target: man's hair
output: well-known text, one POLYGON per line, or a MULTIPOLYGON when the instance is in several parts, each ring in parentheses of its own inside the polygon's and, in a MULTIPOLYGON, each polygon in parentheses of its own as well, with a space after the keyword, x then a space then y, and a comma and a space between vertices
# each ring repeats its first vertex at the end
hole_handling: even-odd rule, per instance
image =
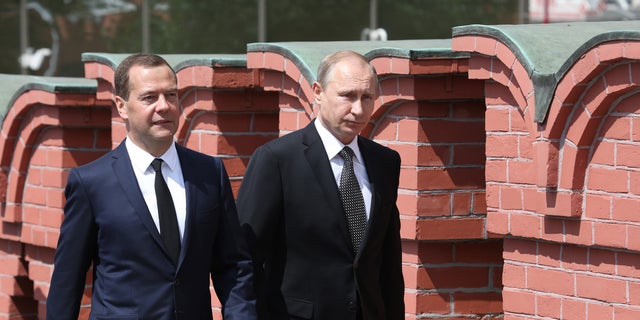
POLYGON ((129 99, 130 90, 129 77, 129 72, 131 68, 135 66, 150 67, 166 66, 170 68, 175 76, 175 72, 165 59, 155 54, 139 53, 128 56, 122 61, 117 68, 114 75, 115 89, 115 94, 125 100, 129 99))
POLYGON ((333 75, 332 73, 336 64, 341 61, 347 58, 355 58, 359 60, 368 65, 372 73, 377 85, 377 74, 374 67, 370 64, 367 58, 360 54, 354 51, 348 50, 341 50, 328 55, 322 60, 318 68, 317 75, 317 82, 323 87, 321 88, 326 88, 329 81, 332 79, 333 75))

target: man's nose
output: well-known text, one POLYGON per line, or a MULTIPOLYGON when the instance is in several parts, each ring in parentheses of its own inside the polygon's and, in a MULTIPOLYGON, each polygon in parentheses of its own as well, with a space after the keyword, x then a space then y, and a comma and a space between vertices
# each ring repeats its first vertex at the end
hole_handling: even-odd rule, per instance
POLYGON ((358 97, 360 98, 354 100, 351 106, 351 113, 357 115, 359 115, 363 113, 363 99, 362 97, 358 97))
POLYGON ((158 97, 158 99, 156 102, 156 110, 159 111, 164 111, 168 109, 169 107, 169 103, 165 95, 164 94, 160 94, 158 97))

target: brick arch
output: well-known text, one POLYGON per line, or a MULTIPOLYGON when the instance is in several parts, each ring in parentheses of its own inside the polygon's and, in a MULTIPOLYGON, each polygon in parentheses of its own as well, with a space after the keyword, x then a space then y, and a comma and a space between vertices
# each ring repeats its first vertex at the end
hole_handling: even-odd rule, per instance
MULTIPOLYGON (((560 174, 558 185, 560 189, 580 191, 584 188, 585 173, 595 141, 596 135, 604 120, 610 113, 630 91, 639 89, 640 82, 634 82, 634 74, 636 79, 640 79, 640 61, 624 59, 606 69, 594 70, 595 75, 581 94, 581 98, 577 101, 566 122, 558 125, 564 125, 564 129, 561 137, 560 154, 558 158, 560 174)), ((577 64, 576 68, 582 67, 577 64)))
MULTIPOLYGON (((82 128, 88 126, 92 126, 98 130, 108 130, 109 113, 104 109, 72 108, 61 108, 54 106, 36 104, 20 121, 24 125, 19 132, 12 154, 13 160, 10 165, 7 179, 6 212, 13 216, 13 222, 22 222, 22 205, 25 200, 25 185, 27 177, 31 169, 30 164, 35 150, 39 148, 38 140, 43 132, 50 128, 82 128), (87 122, 92 117, 93 121, 87 122)), ((63 168, 72 167, 85 163, 98 157, 107 150, 105 147, 103 151, 83 151, 82 155, 64 151, 57 153, 47 153, 40 162, 49 166, 63 168)), ((84 145, 85 149, 97 148, 97 141, 93 141, 100 137, 88 137, 89 142, 84 145)), ((57 139, 66 140, 70 147, 79 147, 74 145, 73 139, 61 136, 57 139)), ((57 203, 43 203, 48 207, 62 207, 57 203)), ((47 244, 55 246, 54 242, 47 244)), ((62 179, 60 179, 62 188, 62 179)))
MULTIPOLYGON (((520 111, 525 124, 534 124, 535 112, 535 107, 534 87, 533 82, 529 74, 521 62, 506 44, 493 37, 487 36, 470 35, 466 36, 459 36, 454 38, 454 50, 473 52, 480 54, 470 56, 468 73, 470 79, 477 79, 492 80, 507 88, 520 111)), ((538 128, 532 125, 528 125, 527 129, 532 137, 538 136, 538 128)))
POLYGON ((0 143, 0 165, 3 169, 7 184, 2 193, 6 206, 3 221, 21 222, 20 207, 22 196, 21 186, 23 186, 31 152, 39 132, 43 128, 49 126, 103 126, 104 116, 89 109, 70 109, 57 107, 62 100, 70 107, 81 107, 93 105, 95 101, 93 95, 70 94, 62 94, 40 91, 30 91, 17 98, 4 119, 1 133, 4 138, 0 143))
POLYGON ((10 304, 0 309, 17 307, 20 313, 44 315, 44 308, 53 259, 53 250, 56 246, 63 214, 62 209, 64 201, 63 190, 66 179, 66 170, 94 159, 110 150, 110 113, 107 108, 95 106, 95 97, 93 93, 65 93, 36 90, 27 90, 17 97, 9 108, 3 122, 0 149, 0 163, 4 179, 0 191, 4 208, 2 216, 4 238, 19 243, 21 250, 16 251, 14 255, 4 257, 3 263, 22 266, 14 281, 21 289, 12 293, 10 304), (94 134, 86 134, 88 130, 94 134))

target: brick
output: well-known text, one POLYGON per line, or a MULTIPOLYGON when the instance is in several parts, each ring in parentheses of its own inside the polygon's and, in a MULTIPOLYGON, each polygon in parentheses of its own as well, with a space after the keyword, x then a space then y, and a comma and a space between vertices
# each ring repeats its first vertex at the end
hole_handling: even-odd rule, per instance
POLYGON ((616 144, 610 141, 598 141, 592 157, 591 162, 594 164, 611 165, 615 165, 614 161, 615 153, 615 148, 616 144))
POLYGON ((631 140, 631 132, 632 118, 623 117, 611 116, 605 119, 603 127, 604 137, 609 139, 622 140, 631 140))
POLYGON ((457 36, 453 38, 452 43, 452 50, 455 51, 461 51, 472 52, 475 47, 475 36, 469 35, 464 35, 462 36, 457 36))
POLYGON ((471 242, 461 242, 455 244, 455 262, 460 263, 468 263, 493 264, 500 265, 503 263, 502 252, 503 244, 501 240, 487 240, 489 241, 471 242))
MULTIPOLYGON (((466 73, 468 70, 467 59, 434 59, 434 57, 428 57, 430 58, 423 59, 401 60, 407 62, 409 70, 404 73, 425 75, 436 74, 459 73, 466 73)), ((401 64, 400 68, 393 67, 393 70, 397 70, 395 73, 403 74, 403 71, 405 71, 405 66, 401 64)), ((394 64, 396 67, 397 63, 394 64)), ((392 60, 397 61, 397 59, 392 60)))
POLYGON ((278 133, 278 124, 279 114, 274 112, 275 113, 256 113, 252 115, 252 123, 251 132, 262 133, 278 133))
POLYGON ((577 296, 585 298, 592 299, 614 303, 626 303, 626 281, 582 274, 575 274, 576 293, 577 296))
POLYGON ((484 172, 483 168, 463 167, 458 167, 454 168, 427 168, 417 171, 418 177, 418 188, 421 190, 464 190, 484 188, 484 172))
POLYGON ((528 288, 532 290, 563 295, 573 295, 574 291, 574 276, 568 271, 564 271, 542 268, 529 267, 527 273, 527 280, 528 288))
POLYGON ((298 112, 281 112, 279 118, 279 129, 282 130, 288 131, 292 131, 296 130, 300 128, 300 125, 298 121, 298 112))
POLYGON ((457 219, 440 219, 418 220, 416 224, 416 236, 422 240, 445 240, 480 239, 484 238, 484 219, 468 218, 459 218, 457 219))
POLYGON ((459 267, 426 267, 418 270, 418 279, 419 289, 436 289, 440 290, 458 288, 488 288, 490 271, 489 267, 479 266, 463 266, 459 267))
POLYGON ((640 310, 637 309, 637 306, 615 306, 614 309, 614 318, 617 319, 629 320, 638 319, 640 318, 640 310))
POLYGON ((627 244, 626 245, 627 233, 625 225, 610 223, 594 223, 594 241, 596 245, 608 246, 620 248, 626 248, 627 244))
MULTIPOLYGON (((484 81, 469 80, 466 76, 449 74, 441 77, 407 78, 406 82, 411 83, 415 83, 415 87, 411 87, 415 96, 415 100, 446 100, 469 99, 476 99, 483 100, 484 94, 484 81)), ((406 89, 401 85, 406 85, 401 83, 400 90, 406 89)))
POLYGON ((580 220, 581 221, 563 220, 564 226, 565 238, 566 242, 574 244, 583 245, 590 245, 594 244, 593 232, 594 224, 593 222, 580 220))
POLYGON ((509 85, 512 75, 512 71, 509 67, 511 66, 506 66, 498 59, 493 59, 493 62, 491 72, 491 78, 495 81, 504 85, 509 85))
POLYGON ((503 310, 501 294, 496 292, 477 292, 471 293, 457 292, 453 294, 454 305, 453 303, 453 312, 457 314, 471 314, 469 315, 483 314, 502 313, 503 310))
POLYGON ((535 170, 536 168, 533 162, 525 160, 523 161, 516 159, 508 161, 508 177, 507 182, 511 183, 520 184, 531 184, 535 183, 534 178, 536 174, 535 170))
POLYGON ((541 238, 542 223, 542 219, 540 216, 529 214, 511 213, 510 220, 510 230, 511 234, 522 237, 531 238, 541 238))
POLYGON ((610 319, 614 319, 613 311, 613 307, 610 305, 602 303, 587 303, 587 316, 586 320, 595 320, 610 319))
POLYGON ((523 190, 521 188, 510 186, 504 186, 500 188, 500 204, 502 210, 523 210, 523 193, 522 195, 523 190))
POLYGON ((417 210, 419 216, 450 216, 451 212, 452 200, 452 195, 448 193, 422 193, 418 196, 417 203, 417 210))
POLYGON ((509 122, 511 109, 504 107, 494 108, 488 107, 486 111, 486 115, 485 130, 489 132, 510 132, 510 127, 509 122))
POLYGON ((505 260, 521 262, 535 264, 537 263, 537 242, 523 239, 511 238, 504 239, 503 251, 503 255, 505 260))
POLYGON ((421 293, 417 294, 416 301, 416 313, 419 314, 429 313, 430 314, 448 314, 450 311, 450 298, 448 294, 444 293, 421 293))
POLYGON ((597 54, 596 50, 591 50, 584 54, 574 65, 570 70, 571 73, 576 82, 579 83, 583 81, 586 81, 591 78, 589 76, 595 72, 600 64, 597 54))
POLYGON ((538 294, 536 297, 536 315, 542 317, 547 317, 551 318, 558 317, 561 313, 561 307, 562 303, 560 297, 556 296, 542 294, 538 294))
POLYGON ((453 160, 452 165, 484 165, 486 157, 485 156, 485 144, 477 144, 475 145, 455 145, 453 148, 453 160))
POLYGON ((640 302, 640 283, 636 282, 631 282, 631 280, 628 284, 628 303, 632 305, 638 305, 640 302))
POLYGON ((455 243, 449 242, 418 242, 418 262, 421 264, 449 264, 455 262, 455 243))
POLYGON ((29 278, 34 281, 39 282, 49 282, 53 271, 53 265, 48 264, 44 264, 36 262, 31 262, 29 265, 29 278))
POLYGON ((596 219, 611 219, 612 207, 612 203, 615 205, 610 195, 591 194, 587 194, 586 197, 585 213, 585 217, 596 219))
POLYGON ((507 213, 501 212, 497 212, 489 211, 488 213, 487 211, 486 228, 488 233, 503 235, 508 234, 509 230, 509 217, 507 213))
MULTIPOLYGON (((419 132, 418 141, 436 143, 476 143, 480 144, 485 143, 485 138, 484 123, 481 121, 455 121, 438 119, 436 120, 421 120, 416 132, 419 132)), ((399 129, 400 133, 399 137, 407 136, 411 136, 411 131, 403 134, 407 130, 411 130, 410 126, 405 128, 403 124, 399 124, 399 129)))
POLYGON ((614 220, 620 222, 640 222, 640 218, 637 214, 637 210, 640 205, 640 200, 636 198, 614 198, 612 202, 611 217, 614 220))
MULTIPOLYGON (((522 314, 526 314, 535 315, 535 294, 530 292, 524 291, 520 291, 505 289, 503 292, 503 306, 505 313, 510 312, 522 314)), ((507 319, 505 316, 505 320, 507 319)))
POLYGON ((478 214, 482 214, 486 215, 487 211, 486 192, 481 192, 475 191, 473 194, 471 207, 472 205, 472 213, 478 214))
POLYGON ((465 215, 469 215, 473 213, 471 209, 472 194, 470 193, 457 192, 452 194, 453 198, 451 211, 452 215, 462 216, 465 215))
POLYGON ((616 151, 616 165, 621 166, 635 168, 640 168, 640 145, 634 144, 630 144, 618 143, 616 151))
POLYGON ((552 267, 560 267, 561 261, 561 254, 562 246, 556 243, 540 242, 538 244, 538 250, 537 254, 538 258, 538 264, 540 265, 552 267))
POLYGON ((588 186, 589 190, 595 190, 609 192, 628 192, 628 175, 626 171, 617 170, 609 168, 593 167, 588 168, 588 186))
POLYGON ((485 172, 487 182, 507 182, 507 160, 503 159, 487 159, 486 162, 485 172))
MULTIPOLYGON (((504 109, 508 109, 512 110, 517 107, 517 102, 513 99, 512 95, 507 88, 500 84, 496 83, 491 83, 487 82, 485 85, 485 101, 487 108, 487 112, 493 108, 504 109)), ((505 115, 506 117, 499 121, 505 121, 504 125, 508 126, 506 131, 508 131, 509 125, 508 127, 509 116, 505 115)), ((491 117, 490 117, 488 112, 485 117, 488 123, 491 117)))
POLYGON ((616 261, 616 253, 611 251, 592 248, 591 247, 589 257, 589 271, 600 274, 604 274, 615 275, 617 266, 616 261))
POLYGON ((587 308, 587 304, 583 301, 572 299, 562 299, 562 319, 569 320, 585 320, 587 316, 586 314, 587 308))
POLYGON ((562 255, 562 262, 561 267, 568 270, 585 271, 589 269, 588 259, 589 253, 589 249, 585 247, 579 246, 575 246, 567 245, 563 246, 562 255))
POLYGON ((492 134, 486 136, 486 157, 507 158, 518 158, 518 137, 510 135, 490 135, 492 134))
POLYGON ((280 71, 284 71, 284 64, 285 60, 283 56, 279 54, 270 52, 265 52, 264 55, 264 68, 269 69, 280 71))
MULTIPOLYGON (((636 267, 640 265, 640 255, 635 252, 617 252, 616 255, 617 260, 615 266, 617 269, 616 275, 624 277, 628 277, 637 279, 640 278, 640 270, 636 267)), ((637 286, 640 286, 640 283, 636 283, 637 286)), ((640 295, 637 297, 640 299, 640 295)), ((631 287, 631 282, 629 284, 631 287)), ((639 304, 640 302, 638 303, 633 304, 639 304)))

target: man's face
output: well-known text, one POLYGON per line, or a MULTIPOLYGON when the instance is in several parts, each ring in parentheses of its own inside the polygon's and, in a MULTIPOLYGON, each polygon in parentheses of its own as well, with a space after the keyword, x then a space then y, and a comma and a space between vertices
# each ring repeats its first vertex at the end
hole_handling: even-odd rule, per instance
POLYGON ((129 72, 129 84, 130 92, 128 100, 116 96, 116 105, 120 116, 128 122, 129 127, 128 137, 138 146, 155 156, 160 156, 170 145, 173 141, 173 136, 178 129, 179 108, 178 91, 175 77, 171 69, 166 66, 149 67, 133 66, 129 72))
POLYGON ((339 140, 345 144, 350 143, 364 128, 368 122, 373 111, 376 92, 374 75, 367 64, 355 58, 346 58, 335 65, 329 76, 329 81, 324 89, 317 81, 313 85, 315 98, 319 105, 318 120, 339 140))

